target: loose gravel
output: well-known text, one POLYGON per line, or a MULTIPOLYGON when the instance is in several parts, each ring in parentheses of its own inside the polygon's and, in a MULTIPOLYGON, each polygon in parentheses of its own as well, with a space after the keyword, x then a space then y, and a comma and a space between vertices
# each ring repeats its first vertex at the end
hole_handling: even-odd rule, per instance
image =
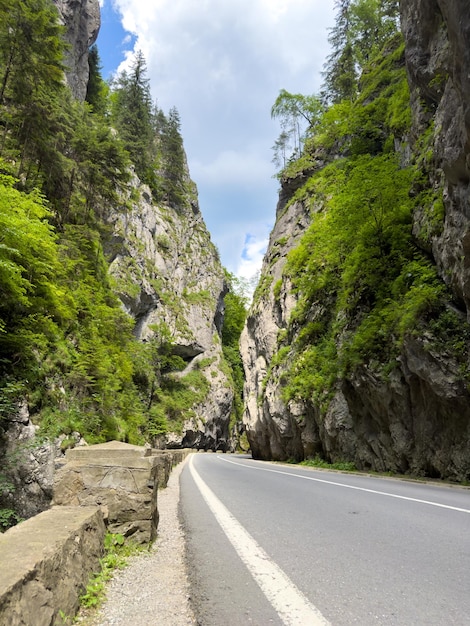
POLYGON ((178 516, 179 488, 179 479, 185 460, 173 469, 167 487, 158 493, 158 507, 160 516, 157 539, 149 552, 141 553, 130 559, 128 565, 122 570, 118 571, 108 585, 106 600, 98 612, 78 620, 85 626, 184 626, 195 625, 196 621, 190 605, 190 593, 185 558, 184 535, 178 516))

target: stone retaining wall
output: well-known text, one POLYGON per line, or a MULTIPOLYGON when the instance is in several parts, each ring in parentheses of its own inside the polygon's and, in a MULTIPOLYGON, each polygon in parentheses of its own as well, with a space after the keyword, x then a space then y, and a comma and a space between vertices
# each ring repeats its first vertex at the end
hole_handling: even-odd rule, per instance
POLYGON ((184 459, 190 450, 161 451, 114 441, 109 443, 71 449, 67 451, 64 465, 56 471, 53 493, 53 504, 61 505, 87 506, 91 505, 100 506, 110 532, 119 533, 141 543, 155 541, 158 523, 157 493, 158 489, 166 486, 172 467, 184 459))
POLYGON ((64 625, 63 617, 76 615, 79 604, 79 597, 86 587, 92 572, 99 570, 99 560, 103 553, 104 538, 106 530, 101 511, 96 507, 54 507, 16 526, 0 536, 0 624, 6 626, 39 626, 64 625))
POLYGON ((84 591, 92 573, 99 571, 99 560, 103 553, 105 531, 119 533, 143 543, 156 539, 158 520, 157 496, 158 488, 166 486, 172 467, 183 460, 191 450, 157 450, 115 442, 104 444, 76 448, 67 451, 64 463, 56 470, 54 488, 54 507, 16 526, 0 536, 0 626, 53 626, 66 623, 64 619, 73 617, 77 612, 80 596, 84 591))

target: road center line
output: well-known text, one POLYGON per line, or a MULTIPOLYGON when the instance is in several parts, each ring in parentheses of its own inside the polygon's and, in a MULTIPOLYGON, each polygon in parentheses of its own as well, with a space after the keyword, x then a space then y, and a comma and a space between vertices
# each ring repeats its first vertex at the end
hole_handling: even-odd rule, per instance
POLYGON ((345 488, 384 496, 404 500, 432 506, 470 514, 470 510, 434 502, 381 491, 346 484, 317 478, 279 470, 262 467, 257 467, 236 462, 222 457, 218 455, 216 459, 251 470, 270 472, 303 479, 326 484, 345 488))
POLYGON ((192 477, 206 502, 224 532, 245 565, 279 616, 286 626, 329 626, 329 623, 318 610, 293 583, 279 566, 271 560, 267 554, 255 540, 236 519, 215 495, 200 476, 193 465, 194 455, 190 459, 189 467, 192 477))

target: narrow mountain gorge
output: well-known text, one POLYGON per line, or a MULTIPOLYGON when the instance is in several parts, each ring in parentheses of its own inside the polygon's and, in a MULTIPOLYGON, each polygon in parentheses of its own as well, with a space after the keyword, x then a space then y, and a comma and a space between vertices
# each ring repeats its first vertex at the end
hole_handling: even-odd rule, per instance
POLYGON ((284 129, 276 145, 280 187, 275 223, 248 317, 235 278, 224 270, 199 208, 196 184, 190 178, 177 109, 165 113, 152 101, 144 57, 138 52, 130 68, 106 83, 101 76, 97 41, 100 25, 99 0, 5 0, 0 23, 0 385, 0 530, 49 507, 55 461, 70 447, 114 440, 156 447, 235 451, 244 429, 254 459, 347 462, 359 469, 468 481, 470 477, 470 195, 470 18, 465 0, 338 0, 322 94, 309 97, 282 91, 272 110, 284 129), (293 134, 295 149, 289 158, 287 130, 293 134), (298 129, 299 115, 309 123, 302 137, 298 129))
MULTIPOLYGON (((276 221, 264 261, 260 282, 242 335, 241 346, 246 376, 244 422, 254 458, 298 461, 317 456, 329 462, 352 462, 359 469, 408 473, 463 481, 470 477, 469 310, 468 273, 470 150, 469 16, 467 3, 435 0, 401 0, 399 23, 393 13, 382 13, 376 32, 389 28, 382 40, 368 43, 370 54, 355 59, 361 70, 352 93, 333 79, 341 61, 344 79, 346 51, 359 51, 367 36, 367 26, 358 29, 327 65, 331 103, 309 132, 302 155, 286 165, 280 174, 281 188, 276 221)), ((356 3, 339 2, 335 34, 339 38, 341 23, 357 20, 356 3)))

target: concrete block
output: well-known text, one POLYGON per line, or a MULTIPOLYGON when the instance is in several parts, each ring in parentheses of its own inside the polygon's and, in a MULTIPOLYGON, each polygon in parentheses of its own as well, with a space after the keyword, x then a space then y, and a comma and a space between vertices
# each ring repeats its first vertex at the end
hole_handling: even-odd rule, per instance
POLYGON ((74 617, 79 605, 79 597, 84 591, 92 573, 100 570, 99 560, 103 553, 104 537, 106 531, 101 511, 96 507, 54 507, 16 526, 0 536, 0 624, 11 626, 47 626, 63 624, 60 613, 74 617))

